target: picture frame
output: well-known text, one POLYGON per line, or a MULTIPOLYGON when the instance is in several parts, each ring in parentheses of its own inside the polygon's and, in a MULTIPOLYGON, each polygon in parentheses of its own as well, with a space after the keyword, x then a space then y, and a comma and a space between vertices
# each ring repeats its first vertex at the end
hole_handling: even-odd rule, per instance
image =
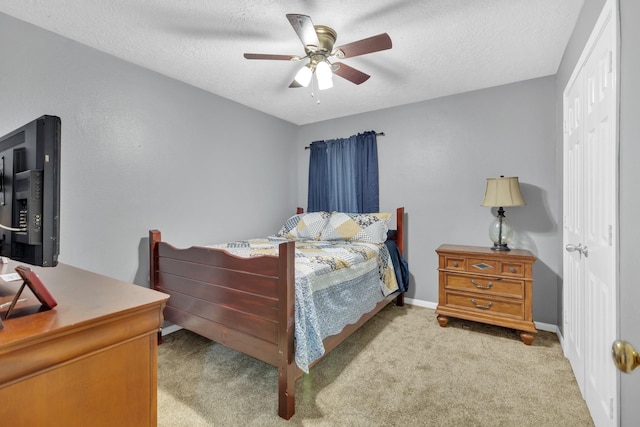
POLYGON ((57 301, 55 299, 38 276, 35 271, 30 268, 23 265, 18 265, 15 269, 23 280, 23 283, 14 298, 6 313, 5 318, 6 319, 10 316, 14 308, 18 301, 21 294, 27 285, 29 288, 43 306, 47 309, 52 309, 57 305, 57 301))

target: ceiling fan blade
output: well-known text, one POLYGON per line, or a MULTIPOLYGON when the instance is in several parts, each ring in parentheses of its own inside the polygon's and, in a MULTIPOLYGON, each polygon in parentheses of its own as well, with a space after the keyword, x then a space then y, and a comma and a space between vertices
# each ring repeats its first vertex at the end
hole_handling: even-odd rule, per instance
POLYGON ((305 47, 310 46, 317 49, 320 45, 313 23, 310 17, 306 15, 294 14, 287 14, 286 16, 292 26, 305 47))
POLYGON ((299 60, 300 58, 294 55, 285 55, 267 54, 245 53, 244 56, 247 59, 273 60, 299 60))
POLYGON ((378 35, 350 43, 340 46, 335 49, 335 55, 339 58, 349 58, 374 52, 385 50, 392 48, 392 41, 387 33, 383 33, 378 35))
POLYGON ((358 85, 364 82, 370 78, 369 75, 358 70, 343 63, 333 63, 333 65, 338 65, 338 67, 333 73, 345 79, 350 81, 355 84, 358 85))

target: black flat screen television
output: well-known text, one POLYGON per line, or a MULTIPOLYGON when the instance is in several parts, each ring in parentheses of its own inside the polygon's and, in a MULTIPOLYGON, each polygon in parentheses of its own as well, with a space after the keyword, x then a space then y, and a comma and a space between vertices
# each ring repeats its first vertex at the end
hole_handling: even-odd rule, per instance
POLYGON ((53 267, 57 265, 60 245, 59 233, 60 227, 60 164, 61 122, 60 117, 44 115, 0 138, 0 256, 7 257, 19 262, 38 266, 53 267))

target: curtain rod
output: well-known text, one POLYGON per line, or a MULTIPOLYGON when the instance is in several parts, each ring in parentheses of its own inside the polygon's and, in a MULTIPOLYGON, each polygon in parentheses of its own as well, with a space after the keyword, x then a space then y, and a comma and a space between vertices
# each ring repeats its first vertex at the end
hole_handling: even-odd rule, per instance
MULTIPOLYGON (((375 134, 377 136, 385 136, 385 133, 384 132, 380 132, 375 134)), ((305 146, 304 149, 306 150, 310 149, 310 146, 305 146)))

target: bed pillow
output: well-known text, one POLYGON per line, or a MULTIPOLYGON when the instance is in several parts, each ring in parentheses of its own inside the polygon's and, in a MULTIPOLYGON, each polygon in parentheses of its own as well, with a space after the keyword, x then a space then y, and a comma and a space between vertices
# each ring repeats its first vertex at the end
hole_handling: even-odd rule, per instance
POLYGON ((388 223, 392 215, 391 213, 369 213, 365 214, 355 213, 351 213, 333 212, 319 239, 328 241, 335 240, 358 241, 373 243, 384 243, 387 237, 388 227, 388 223))
POLYGON ((321 212, 312 212, 294 215, 288 219, 277 234, 277 236, 298 240, 319 240, 322 231, 328 222, 331 215, 329 212, 319 211, 321 212))

